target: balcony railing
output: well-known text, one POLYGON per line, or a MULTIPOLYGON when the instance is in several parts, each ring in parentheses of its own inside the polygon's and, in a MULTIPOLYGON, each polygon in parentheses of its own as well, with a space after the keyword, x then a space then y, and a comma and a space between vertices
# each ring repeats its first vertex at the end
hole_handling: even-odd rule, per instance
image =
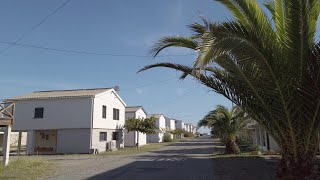
POLYGON ((0 127, 11 125, 13 124, 14 116, 14 103, 10 102, 0 102, 0 127))

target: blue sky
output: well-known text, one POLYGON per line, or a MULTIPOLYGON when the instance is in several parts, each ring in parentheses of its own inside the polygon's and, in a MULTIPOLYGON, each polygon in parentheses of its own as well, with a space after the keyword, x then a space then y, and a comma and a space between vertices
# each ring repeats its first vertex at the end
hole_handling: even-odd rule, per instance
MULTIPOLYGON (((148 55, 148 51, 156 40, 166 35, 187 35, 191 32, 185 26, 199 20, 198 14, 204 15, 212 20, 218 21, 230 18, 228 12, 219 4, 210 0, 167 0, 155 1, 145 0, 129 1, 119 0, 115 1, 97 0, 73 0, 33 31, 29 31, 45 17, 66 1, 62 0, 30 0, 26 1, 14 0, 2 0, 0 8, 0 41, 14 42, 23 35, 23 39, 19 43, 63 49, 120 55, 134 55, 143 56, 148 55)), ((0 55, 1 68, 0 85, 0 99, 40 90, 111 87, 116 85, 120 86, 120 95, 128 105, 143 105, 148 113, 162 113, 170 117, 181 119, 194 124, 209 111, 219 104, 230 106, 230 102, 223 97, 210 91, 205 87, 195 82, 191 79, 181 81, 176 77, 181 73, 168 69, 155 69, 139 74, 135 73, 144 66, 152 63, 168 61, 186 64, 191 64, 195 56, 194 52, 183 49, 170 49, 165 51, 160 55, 185 55, 183 56, 168 56, 155 58, 147 57, 124 56, 90 55, 43 50, 17 46, 13 46, 0 55)), ((0 52, 8 47, 8 44, 0 44, 0 52)))

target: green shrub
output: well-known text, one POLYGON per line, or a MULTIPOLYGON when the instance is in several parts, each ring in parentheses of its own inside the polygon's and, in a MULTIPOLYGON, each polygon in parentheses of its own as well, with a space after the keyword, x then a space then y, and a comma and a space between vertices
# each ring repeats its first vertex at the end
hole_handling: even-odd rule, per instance
POLYGON ((170 133, 165 133, 163 139, 164 142, 172 142, 172 139, 170 133))
POLYGON ((250 150, 253 151, 260 151, 260 146, 256 144, 252 144, 251 146, 250 144, 250 150))
POLYGON ((239 135, 236 139, 236 143, 239 145, 251 145, 252 144, 251 141, 250 137, 240 136, 239 135))
POLYGON ((184 132, 184 137, 194 137, 194 134, 190 132, 184 132))

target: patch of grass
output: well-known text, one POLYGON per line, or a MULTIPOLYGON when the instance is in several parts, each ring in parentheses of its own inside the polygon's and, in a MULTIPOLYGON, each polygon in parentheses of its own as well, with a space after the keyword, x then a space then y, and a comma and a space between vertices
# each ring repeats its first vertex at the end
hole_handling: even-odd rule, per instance
POLYGON ((157 150, 162 147, 167 145, 171 143, 155 143, 153 144, 147 144, 143 146, 138 149, 137 149, 133 147, 127 147, 123 149, 121 149, 114 151, 107 151, 100 154, 101 155, 105 156, 112 155, 124 155, 135 154, 140 153, 153 151, 157 150))
POLYGON ((214 158, 239 158, 254 157, 262 157, 258 155, 252 155, 251 153, 247 152, 246 153, 234 154, 214 154, 209 157, 214 158))
POLYGON ((24 158, 22 159, 18 159, 10 162, 8 166, 6 166, 0 165, 0 179, 38 179, 46 175, 54 169, 54 164, 45 160, 38 158, 24 158))

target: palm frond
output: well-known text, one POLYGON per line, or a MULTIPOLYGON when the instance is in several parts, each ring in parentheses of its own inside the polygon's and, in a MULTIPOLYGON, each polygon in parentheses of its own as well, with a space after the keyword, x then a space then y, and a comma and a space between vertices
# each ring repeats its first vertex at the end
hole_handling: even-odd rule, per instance
POLYGON ((160 39, 153 47, 150 51, 150 54, 154 57, 155 57, 164 49, 170 47, 179 47, 188 48, 194 50, 198 47, 198 42, 196 42, 193 38, 177 36, 171 36, 169 37, 165 37, 160 39))

